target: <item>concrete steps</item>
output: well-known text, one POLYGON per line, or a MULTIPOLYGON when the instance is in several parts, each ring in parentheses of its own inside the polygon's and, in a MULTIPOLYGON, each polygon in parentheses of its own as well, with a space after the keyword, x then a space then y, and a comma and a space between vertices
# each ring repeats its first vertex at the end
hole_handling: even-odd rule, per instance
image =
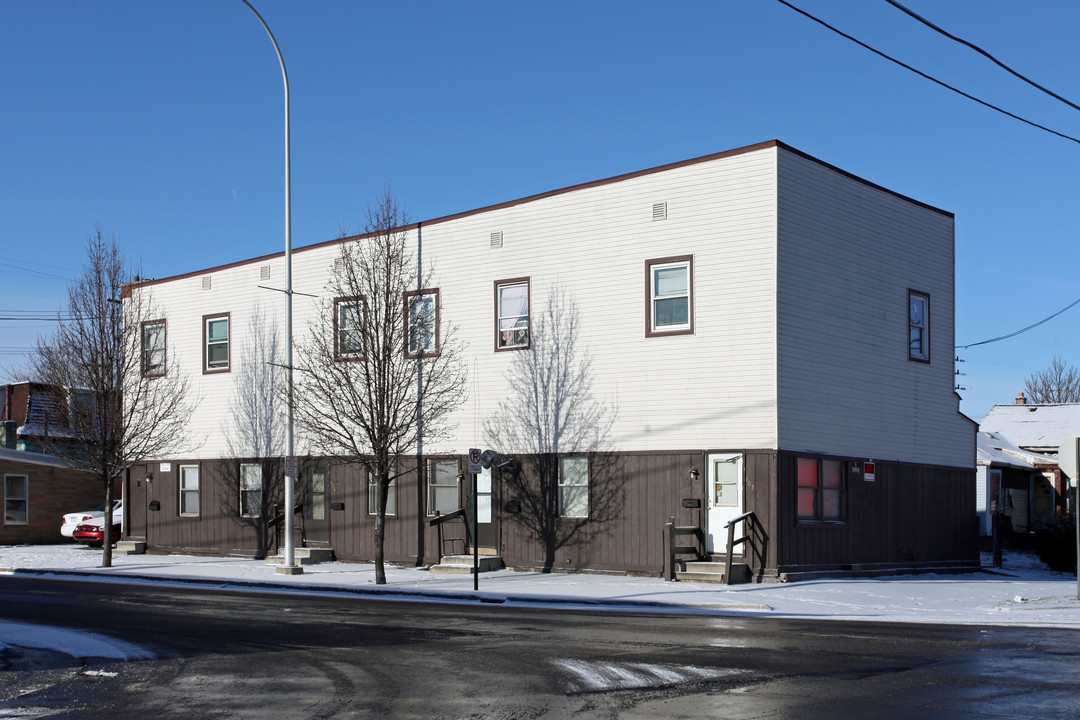
MULTIPOLYGON (((441 557, 440 564, 429 567, 429 572, 440 574, 472 574, 474 561, 473 555, 445 555, 441 557)), ((478 572, 484 572, 501 569, 505 566, 500 556, 494 555, 479 555, 478 572)))
POLYGON ((118 555, 141 555, 146 553, 147 543, 145 540, 122 540, 117 542, 113 550, 113 554, 118 555))
MULTIPOLYGON (((297 565, 308 565, 333 561, 335 556, 332 548, 312 547, 298 547, 294 549, 294 560, 297 565)), ((279 555, 267 556, 266 560, 267 564, 278 565, 283 565, 285 561, 284 554, 277 554, 279 555)))
MULTIPOLYGON (((727 581, 724 576, 725 562, 697 561, 679 561, 675 574, 676 580, 694 582, 717 583, 726 583, 727 581)), ((749 565, 743 562, 733 561, 731 568, 731 584, 749 583, 752 577, 749 565)))

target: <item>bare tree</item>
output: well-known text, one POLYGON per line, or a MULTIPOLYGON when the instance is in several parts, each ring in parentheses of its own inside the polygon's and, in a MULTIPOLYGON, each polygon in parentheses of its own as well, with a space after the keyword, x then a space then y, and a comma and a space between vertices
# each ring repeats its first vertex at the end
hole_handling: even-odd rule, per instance
POLYGON ((1050 367, 1042 371, 1034 373, 1026 378, 1024 385, 1024 390, 1029 400, 1035 403, 1075 403, 1080 402, 1080 370, 1071 365, 1066 365, 1059 357, 1054 357, 1050 367))
POLYGON ((417 441, 432 442, 446 436, 446 416, 465 400, 466 372, 461 349, 449 324, 440 320, 439 295, 432 290, 432 269, 425 271, 419 257, 408 247, 407 216, 388 188, 367 212, 364 234, 344 244, 326 288, 327 294, 307 337, 298 344, 294 421, 318 452, 344 462, 362 464, 376 493, 375 551, 376 583, 385 584, 384 550, 385 520, 389 487, 396 476, 412 470, 400 468, 400 463, 416 451, 417 441))
POLYGON ((280 341, 275 322, 267 323, 258 306, 253 306, 249 325, 250 342, 244 345, 244 350, 235 367, 235 384, 232 404, 232 426, 225 435, 226 455, 237 462, 218 464, 220 474, 219 483, 221 506, 224 517, 234 517, 238 523, 250 526, 256 534, 257 554, 264 555, 270 550, 272 527, 268 522, 274 517, 276 505, 283 500, 283 467, 281 461, 284 451, 285 428, 283 415, 284 403, 281 390, 284 375, 280 341), (258 472, 253 476, 249 473, 253 468, 258 472))
POLYGON ((506 375, 510 389, 500 408, 484 424, 488 441, 503 454, 519 454, 521 470, 502 474, 510 499, 520 501, 523 511, 509 516, 545 548, 545 572, 553 569, 558 549, 587 543, 621 515, 623 493, 618 458, 605 448, 618 410, 614 403, 607 404, 593 396, 591 356, 581 345, 577 304, 559 284, 551 289, 545 311, 534 316, 529 349, 516 352, 506 375))
POLYGON ((54 417, 50 418, 43 444, 48 452, 60 458, 67 466, 96 475, 104 485, 105 502, 103 567, 111 567, 112 483, 123 471, 136 463, 191 448, 187 424, 197 402, 189 397, 189 382, 166 347, 164 317, 158 313, 145 289, 128 287, 135 279, 114 237, 106 241, 100 228, 87 239, 87 260, 80 277, 69 288, 67 304, 52 338, 39 338, 30 362, 30 372, 53 393, 54 417))

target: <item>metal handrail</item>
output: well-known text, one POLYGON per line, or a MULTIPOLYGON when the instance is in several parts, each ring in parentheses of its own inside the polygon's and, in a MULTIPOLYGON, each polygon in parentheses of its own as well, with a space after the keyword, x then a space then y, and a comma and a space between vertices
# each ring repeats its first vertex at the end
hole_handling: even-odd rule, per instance
MULTIPOLYGON (((735 527, 739 522, 746 521, 748 525, 753 526, 760 533, 761 539, 759 554, 760 562, 759 575, 763 574, 767 556, 768 536, 762 524, 753 511, 749 511, 727 522, 725 526, 728 531, 728 538, 724 577, 724 584, 732 584, 731 578, 732 558, 735 546, 747 544, 754 548, 754 538, 752 534, 753 530, 749 530, 744 536, 736 540, 734 536, 735 527)), ((751 555, 744 552, 744 558, 750 559, 751 555)))
MULTIPOLYGON (((470 529, 466 511, 463 507, 449 513, 441 514, 439 510, 435 512, 435 517, 429 521, 429 526, 437 527, 438 533, 438 544, 440 556, 444 554, 444 545, 446 541, 443 537, 443 525, 451 520, 461 519, 465 532, 463 553, 470 545, 470 529)), ((447 541, 452 542, 461 541, 461 538, 451 538, 447 541)))
POLYGON ((665 571, 665 580, 673 581, 675 576, 676 554, 693 554, 698 561, 704 557, 702 550, 705 546, 705 537, 703 528, 696 526, 676 526, 672 517, 670 522, 666 524, 667 533, 668 555, 665 571), (698 545, 676 545, 676 538, 682 536, 693 536, 697 541, 698 545))

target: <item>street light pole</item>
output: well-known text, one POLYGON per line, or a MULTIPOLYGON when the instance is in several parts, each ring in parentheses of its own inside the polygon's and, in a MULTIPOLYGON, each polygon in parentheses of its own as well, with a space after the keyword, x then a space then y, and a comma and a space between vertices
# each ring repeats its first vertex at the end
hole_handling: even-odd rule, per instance
POLYGON ((293 392, 292 269, 290 134, 290 107, 288 78, 283 57, 272 31, 259 13, 248 0, 242 0, 257 18, 271 40, 281 68, 284 88, 285 186, 285 253, 286 307, 285 314, 286 336, 286 349, 285 366, 287 378, 285 456, 286 454, 284 534, 285 538, 284 563, 275 570, 283 574, 301 574, 303 569, 295 564, 294 539, 294 491, 296 469, 289 466, 294 464, 294 419, 293 415, 294 399, 293 392))

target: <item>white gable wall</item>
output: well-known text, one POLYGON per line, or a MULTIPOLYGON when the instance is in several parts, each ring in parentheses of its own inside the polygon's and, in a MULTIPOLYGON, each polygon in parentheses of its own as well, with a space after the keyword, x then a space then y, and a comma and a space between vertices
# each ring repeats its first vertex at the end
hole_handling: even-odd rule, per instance
POLYGON ((782 149, 779 167, 779 243, 778 262, 780 445, 782 449, 826 452, 971 468, 975 466, 974 425, 959 414, 954 387, 954 263, 953 218, 871 186, 796 153, 782 149), (930 298, 930 364, 908 359, 908 289, 927 293, 930 298))

